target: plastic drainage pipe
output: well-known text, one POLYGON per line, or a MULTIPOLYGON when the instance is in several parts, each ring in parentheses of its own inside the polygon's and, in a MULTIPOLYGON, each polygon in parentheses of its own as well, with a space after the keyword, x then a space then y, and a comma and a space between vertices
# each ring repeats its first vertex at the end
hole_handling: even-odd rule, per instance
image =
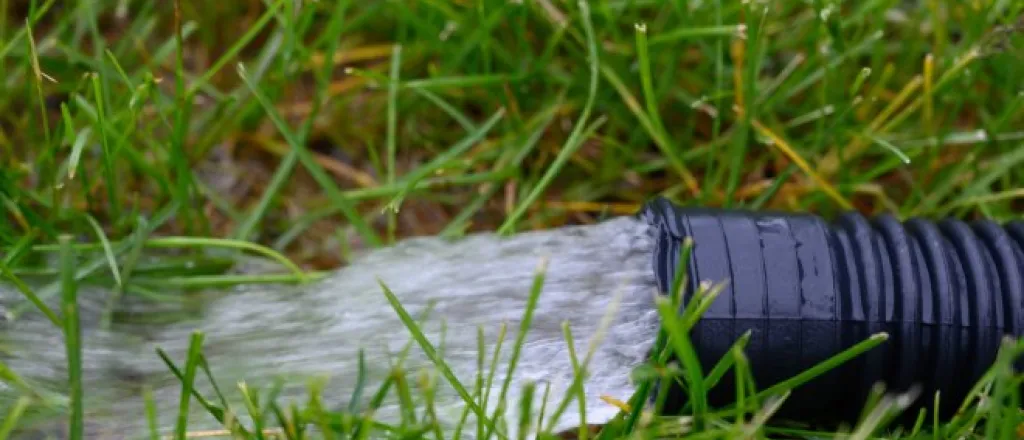
MULTIPOLYGON (((690 335, 707 372, 745 331, 752 331, 746 350, 757 385, 761 389, 791 377, 883 330, 890 334, 887 342, 793 391, 778 415, 803 420, 846 421, 860 413, 873 385, 883 383, 888 391, 905 391, 915 386, 920 392, 917 404, 932 407, 934 393, 940 390, 940 415, 951 415, 994 361, 1003 337, 1024 335, 1024 220, 1003 225, 984 220, 971 223, 948 219, 933 222, 917 218, 904 222, 887 215, 871 219, 849 212, 831 223, 810 214, 746 212, 678 207, 661 198, 648 203, 638 215, 652 225, 656 238, 653 262, 660 290, 667 293, 676 274, 684 238, 694 240, 684 301, 701 281, 726 282, 725 287, 690 335)), ((709 403, 723 405, 735 400, 735 379, 729 374, 711 391, 709 403)), ((670 411, 684 405, 685 393, 676 388, 669 399, 670 411)))

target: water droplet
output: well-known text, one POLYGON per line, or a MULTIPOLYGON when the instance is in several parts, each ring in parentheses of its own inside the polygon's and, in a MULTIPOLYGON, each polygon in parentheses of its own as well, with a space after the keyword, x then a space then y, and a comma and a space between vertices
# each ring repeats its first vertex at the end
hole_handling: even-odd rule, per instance
POLYGON ((819 15, 821 21, 827 21, 833 10, 832 6, 828 6, 828 7, 822 9, 819 15))
POLYGON ((454 21, 447 21, 444 29, 443 29, 439 35, 439 39, 442 41, 447 41, 450 37, 458 28, 458 24, 454 21))

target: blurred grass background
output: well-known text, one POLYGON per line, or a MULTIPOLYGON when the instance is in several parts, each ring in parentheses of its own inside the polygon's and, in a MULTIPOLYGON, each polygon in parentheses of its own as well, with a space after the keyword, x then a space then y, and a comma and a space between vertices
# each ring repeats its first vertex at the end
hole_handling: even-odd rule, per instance
MULTIPOLYGON (((300 280, 306 273, 342 266, 359 250, 383 246, 407 236, 551 228, 633 213, 646 198, 663 194, 681 204, 816 212, 827 217, 844 210, 912 216, 1012 219, 1024 210, 1024 2, 1013 0, 716 1, 712 0, 434 0, 366 1, 240 0, 227 2, 0 0, 0 265, 7 281, 45 283, 38 296, 53 299, 62 289, 73 306, 76 282, 113 287, 104 322, 108 324, 122 294, 163 301, 177 300, 172 289, 300 280), (256 251, 291 267, 291 275, 231 275, 231 257, 205 251, 214 248, 256 251)), ((987 417, 1010 409, 981 405, 941 432, 959 438, 987 417)), ((1017 428, 1010 417, 992 433, 1009 435, 1017 428)))
POLYGON ((568 0, 158 2, 121 0, 76 2, 1 0, 4 17, 0 31, 0 195, 5 221, 0 224, 0 243, 9 248, 32 230, 36 242, 54 242, 58 233, 72 231, 95 243, 101 233, 114 242, 138 232, 251 240, 281 251, 307 268, 328 269, 344 263, 353 249, 383 245, 403 236, 544 228, 630 213, 645 199, 660 193, 684 204, 811 211, 827 216, 846 208, 908 215, 1019 218, 1024 206, 1024 45, 1021 1, 707 1, 599 0, 588 4, 597 45, 591 58, 577 3, 568 0))

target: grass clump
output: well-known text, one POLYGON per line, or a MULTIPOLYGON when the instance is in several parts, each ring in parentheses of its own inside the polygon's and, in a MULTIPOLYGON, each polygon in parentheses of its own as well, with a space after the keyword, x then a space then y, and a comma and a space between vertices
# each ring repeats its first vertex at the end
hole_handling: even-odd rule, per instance
MULTIPOLYGON (((408 236, 498 230, 503 233, 581 223, 635 211, 641 201, 657 193, 683 204, 812 211, 827 216, 846 209, 910 216, 1015 219, 1024 211, 1024 62, 1024 3, 1008 1, 737 2, 504 0, 391 2, 250 0, 218 4, 193 2, 0 0, 0 245, 4 278, 30 297, 32 303, 9 314, 42 312, 65 331, 72 385, 75 371, 75 285, 100 285, 110 290, 105 323, 125 295, 156 301, 174 300, 164 289, 196 289, 259 282, 304 282, 347 262, 352 254, 408 236), (281 273, 254 275, 231 272, 239 252, 259 253, 281 263, 281 273), (61 294, 60 317, 43 304, 61 294)), ((700 312, 695 308, 678 319, 666 312, 663 345, 682 358, 693 413, 684 421, 647 418, 636 405, 666 381, 642 383, 622 416, 596 435, 582 427, 576 436, 672 435, 681 429, 693 436, 829 436, 768 426, 773 408, 802 377, 762 395, 744 383, 736 400, 745 417, 717 415, 702 402, 703 391, 729 375, 749 375, 741 337, 732 353, 706 374, 694 367, 684 335, 700 312)), ((189 392, 196 374, 209 374, 201 355, 201 334, 183 369, 164 359, 183 378, 183 391, 241 436, 306 438, 308 425, 339 436, 440 436, 427 408, 411 407, 402 427, 384 426, 367 414, 327 412, 318 402, 316 387, 306 408, 279 408, 261 389, 241 388, 253 427, 234 424, 226 406, 189 392)), ((1018 436, 1020 378, 1010 367, 1022 346, 1008 342, 997 362, 955 419, 927 426, 927 418, 898 436, 1018 436)), ((0 377, 19 393, 0 425, 0 439, 10 435, 30 408, 63 403, 36 391, 5 367, 0 377)), ((878 398, 849 437, 877 436, 904 400, 887 396, 878 398)), ((478 418, 477 437, 505 433, 464 383, 468 419, 478 418)), ((413 393, 408 383, 396 378, 370 399, 369 405, 390 391, 413 393)), ((82 434, 81 420, 70 425, 71 437, 82 434)), ((71 391, 69 408, 77 408, 80 392, 71 391)), ((176 436, 184 436, 188 420, 181 420, 176 436)))

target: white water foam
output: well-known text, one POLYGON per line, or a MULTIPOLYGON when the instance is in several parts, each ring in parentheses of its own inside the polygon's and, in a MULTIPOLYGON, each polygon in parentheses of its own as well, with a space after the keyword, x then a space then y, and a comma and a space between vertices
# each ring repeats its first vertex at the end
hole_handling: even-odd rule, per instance
MULTIPOLYGON (((530 381, 538 384, 538 410, 545 387, 550 386, 547 415, 564 399, 574 375, 561 324, 569 322, 581 361, 617 297, 620 301, 593 356, 585 382, 587 423, 602 423, 619 411, 601 399, 602 394, 626 401, 635 389, 628 377, 632 368, 644 360, 657 333, 657 318, 653 302, 657 291, 651 265, 652 245, 645 223, 628 216, 597 224, 526 233, 506 238, 483 233, 452 241, 435 238, 410 239, 367 255, 321 281, 301 286, 258 285, 211 293, 196 319, 167 325, 136 327, 121 325, 106 333, 91 327, 107 292, 85 290, 80 294, 85 317, 85 391, 87 399, 87 428, 95 438, 138 438, 147 429, 140 383, 153 387, 162 433, 173 432, 181 386, 155 354, 156 346, 165 349, 179 366, 183 365, 192 331, 205 333, 204 351, 220 386, 239 413, 246 412, 238 402, 240 382, 266 390, 273 379, 282 378, 288 385, 281 397, 303 403, 309 379, 323 377, 329 380, 323 397, 330 405, 345 405, 355 386, 359 351, 364 349, 370 383, 362 401, 367 401, 411 336, 382 292, 378 279, 389 287, 412 316, 418 317, 433 303, 422 330, 435 347, 443 347, 444 358, 464 386, 472 393, 478 370, 478 327, 484 330, 487 365, 492 358, 502 322, 508 325, 499 369, 489 395, 493 410, 538 267, 548 261, 543 289, 509 391, 507 418, 510 428, 515 428, 520 390, 530 381)), ((0 360, 29 380, 58 385, 66 373, 61 333, 34 312, 0 328, 0 360)), ((466 406, 452 388, 442 385, 436 400, 443 428, 452 430, 466 406)), ((414 343, 404 367, 415 379, 423 369, 435 371, 419 346, 414 343)), ((193 399, 190 429, 222 429, 193 399)), ((579 425, 579 412, 574 401, 554 426, 558 431, 579 425)), ((389 396, 387 405, 374 415, 385 422, 398 419, 396 399, 389 396)), ((19 394, 0 382, 0 406, 6 406, 19 394)), ((8 286, 0 286, 0 299, 9 303, 20 295, 8 286)), ((216 400, 205 378, 199 377, 196 385, 207 397, 216 400)), ((464 437, 472 437, 477 417, 471 415, 464 437)), ((40 429, 54 434, 53 421, 43 421, 40 429)), ((439 374, 436 383, 447 384, 439 374)))

